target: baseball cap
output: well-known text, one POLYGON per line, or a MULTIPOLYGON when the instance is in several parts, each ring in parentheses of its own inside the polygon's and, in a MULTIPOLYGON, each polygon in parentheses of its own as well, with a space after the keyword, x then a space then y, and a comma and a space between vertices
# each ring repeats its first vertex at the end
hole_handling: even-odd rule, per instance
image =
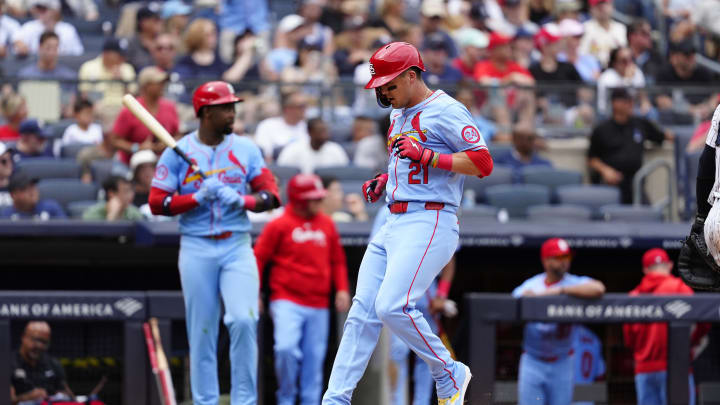
POLYGON ((139 9, 136 14, 136 20, 139 25, 141 21, 146 19, 153 18, 158 18, 159 20, 159 16, 157 12, 152 8, 148 6, 146 6, 139 9))
POLYGON ((160 83, 168 80, 168 74, 159 68, 155 66, 150 66, 142 69, 138 76, 138 83, 140 87, 150 83, 160 83))
POLYGON ((178 15, 187 15, 191 14, 193 10, 192 6, 186 4, 179 0, 171 0, 164 3, 161 10, 161 16, 164 20, 178 15))
POLYGON ((658 264, 667 263, 671 262, 667 253, 664 249, 658 248, 652 248, 644 253, 642 260, 643 268, 647 268, 658 264))
POLYGON ((491 50, 499 46, 510 44, 511 38, 509 37, 501 34, 497 32, 493 32, 490 34, 488 48, 489 49, 491 50))
POLYGON ((559 26, 554 23, 549 23, 542 26, 542 27, 534 37, 534 43, 537 48, 541 48, 545 46, 556 42, 562 39, 559 26))
POLYGON ((572 253, 568 243, 564 239, 560 238, 551 238, 544 242, 541 248, 541 258, 544 259, 554 257, 571 255, 572 253))
POLYGON ((108 37, 105 41, 102 48, 102 51, 113 51, 118 53, 124 56, 127 48, 127 39, 120 39, 112 37, 108 37))
POLYGON ((16 170, 11 176, 9 180, 8 189, 11 192, 18 190, 25 189, 27 186, 37 184, 38 179, 29 175, 29 174, 22 170, 16 170))
POLYGON ((137 152, 133 154, 130 160, 130 167, 133 172, 140 165, 149 163, 153 164, 157 162, 157 155, 152 151, 148 149, 144 149, 137 152))
POLYGON ((611 0, 589 0, 589 5, 592 7, 602 3, 608 2, 611 0))
POLYGON ((34 134, 46 138, 51 135, 41 127, 37 119, 27 119, 20 124, 18 131, 21 135, 28 134, 34 134))
POLYGON ((278 30, 283 33, 287 33, 292 31, 298 28, 305 23, 304 17, 295 14, 291 14, 282 18, 278 24, 278 30))
POLYGON ((434 50, 443 50, 448 51, 447 44, 443 35, 437 32, 436 32, 427 36, 424 42, 424 48, 434 50))
POLYGON ((477 29, 473 28, 463 28, 457 32, 456 38, 461 48, 472 46, 478 48, 486 48, 489 43, 489 38, 487 34, 477 29))
POLYGON ((560 34, 565 37, 574 37, 579 36, 584 34, 584 28, 583 24, 576 20, 571 18, 564 18, 559 24, 560 34))
POLYGON ((445 17, 446 13, 445 5, 442 0, 423 0, 421 8, 421 14, 426 17, 430 18, 435 17, 445 17))

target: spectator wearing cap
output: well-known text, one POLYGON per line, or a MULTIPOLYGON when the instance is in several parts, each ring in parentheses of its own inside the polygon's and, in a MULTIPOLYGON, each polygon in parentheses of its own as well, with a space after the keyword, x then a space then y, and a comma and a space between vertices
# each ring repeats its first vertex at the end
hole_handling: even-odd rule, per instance
POLYGON ((254 140, 263 152, 266 162, 270 163, 274 161, 274 155, 287 145, 293 142, 305 141, 309 141, 309 136, 307 130, 307 124, 305 120, 305 113, 308 102, 307 98, 302 92, 291 92, 283 95, 281 99, 281 107, 282 111, 280 116, 267 118, 259 123, 256 129, 254 140))
MULTIPOLYGON (((146 108, 173 137, 179 137, 179 119, 175 103, 163 97, 168 78, 168 74, 156 67, 146 67, 139 74, 139 82, 140 92, 137 101, 146 108)), ((140 150, 149 149, 159 155, 165 147, 163 143, 157 140, 146 126, 125 107, 122 108, 116 119, 111 132, 111 138, 114 146, 119 152, 118 157, 124 164, 129 164, 131 156, 140 150)))
POLYGON ((0 0, 0 59, 1 59, 8 55, 13 43, 13 36, 20 30, 21 26, 15 19, 5 14, 5 7, 4 0, 0 0))
POLYGON ((446 47, 449 57, 453 58, 457 57, 458 52, 454 41, 447 31, 443 28, 447 14, 446 6, 444 0, 423 0, 421 8, 421 23, 422 31, 426 34, 422 48, 426 47, 425 40, 426 42, 431 34, 436 33, 443 37, 443 39, 446 43, 446 47))
POLYGON ((106 201, 102 201, 86 209, 82 217, 83 220, 97 221, 115 221, 119 220, 138 221, 144 219, 139 209, 132 204, 134 197, 134 191, 131 183, 126 178, 118 176, 111 176, 103 182, 103 188, 105 192, 106 201))
POLYGON ((632 22, 627 28, 628 46, 631 51, 634 62, 642 71, 648 84, 654 84, 660 68, 664 65, 664 60, 654 48, 651 31, 651 26, 647 20, 640 18, 632 22))
POLYGON ((136 76, 134 68, 126 60, 127 40, 109 37, 104 43, 101 54, 95 58, 82 64, 79 70, 78 78, 81 82, 78 87, 85 97, 95 100, 99 98, 98 107, 105 127, 115 116, 121 107, 122 97, 128 90, 132 91, 134 87, 133 83, 136 76))
POLYGON ((314 172, 316 168, 339 166, 344 166, 349 165, 350 161, 346 153, 340 144, 331 141, 327 124, 321 118, 314 118, 307 121, 307 130, 309 135, 309 139, 305 141, 300 140, 289 144, 283 148, 278 157, 277 164, 283 166, 290 166, 297 167, 303 173, 310 174, 314 172))
POLYGON ((608 96, 610 89, 622 87, 632 89, 630 93, 636 95, 640 103, 640 109, 644 115, 648 112, 650 105, 647 97, 642 89, 646 86, 644 75, 638 66, 634 62, 632 58, 632 53, 628 47, 621 47, 612 50, 609 58, 608 67, 600 76, 597 81, 598 97, 598 104, 597 108, 600 115, 606 115, 609 109, 608 96))
POLYGON ((60 0, 33 0, 32 5, 32 14, 36 18, 23 24, 13 37, 13 48, 16 55, 22 57, 32 54, 37 54, 41 35, 46 31, 54 31, 57 35, 59 39, 59 46, 58 51, 59 55, 81 55, 84 51, 83 45, 77 32, 74 26, 61 20, 60 8, 61 10, 60 0))
MULTIPOLYGON (((164 30, 160 35, 166 34, 170 36, 173 42, 177 46, 181 41, 182 35, 190 21, 190 17, 193 11, 193 7, 184 3, 182 0, 171 0, 163 3, 160 15, 164 22, 164 30)), ((156 43, 161 39, 158 36, 156 43)))
POLYGON ((103 131, 101 125, 95 122, 94 105, 89 99, 80 98, 74 103, 73 110, 73 116, 74 122, 65 129, 61 141, 57 142, 58 146, 58 150, 56 150, 56 155, 59 155, 59 148, 66 145, 80 144, 95 145, 99 145, 103 139, 103 131))
POLYGON ((154 176, 156 164, 158 159, 156 154, 149 150, 142 150, 134 153, 130 160, 130 167, 132 174, 132 181, 134 192, 133 206, 141 207, 148 203, 148 199, 152 180, 154 176))
POLYGON ((298 55, 295 64, 288 66, 283 70, 280 79, 284 83, 310 84, 302 89, 313 101, 321 99, 323 95, 320 87, 329 85, 333 83, 337 77, 337 70, 331 59, 327 58, 323 55, 322 50, 315 45, 307 43, 303 40, 298 50, 298 55))
POLYGON ((0 218, 4 218, 14 220, 28 219, 39 220, 59 219, 66 218, 66 215, 62 208, 55 200, 47 199, 41 200, 36 186, 38 179, 32 177, 22 170, 18 170, 10 177, 8 187, 12 201, 12 205, 0 209, 0 218))
POLYGON ((157 37, 150 51, 150 53, 152 60, 152 65, 166 72, 172 71, 175 65, 177 53, 177 43, 172 35, 168 33, 160 33, 157 37))
POLYGON ((221 31, 220 50, 223 56, 224 60, 229 62, 234 50, 233 46, 235 38, 245 32, 250 32, 262 38, 266 38, 269 36, 271 27, 268 11, 268 0, 220 0, 219 26, 221 31))
MULTIPOLYGON (((573 392, 573 343, 575 324, 566 324, 529 322, 525 325, 523 335, 523 353, 520 360, 518 376, 518 403, 523 404, 549 403, 554 404, 571 404, 573 392), (539 399, 552 398, 548 402, 539 399)), ((606 288, 602 282, 586 276, 580 276, 569 273, 573 254, 569 245, 563 238, 550 238, 542 244, 540 254, 541 262, 544 272, 529 278, 511 292, 515 298, 526 297, 551 296, 565 295, 578 298, 600 298, 605 292, 606 288)))
POLYGON ((558 23, 562 23, 566 19, 571 19, 579 22, 582 17, 580 13, 583 7, 583 6, 579 0, 556 0, 554 8, 554 18, 558 23))
MULTIPOLYGON (((474 68, 474 77, 481 85, 488 86, 506 85, 533 86, 535 82, 530 72, 512 59, 512 51, 510 45, 510 38, 493 31, 490 36, 488 48, 489 56, 488 60, 479 62, 474 68)), ((510 111, 517 112, 519 121, 530 126, 535 118, 535 104, 533 90, 524 90, 512 88, 507 88, 497 92, 493 91, 493 97, 489 100, 494 119, 498 124, 509 128, 511 124, 510 111)))
POLYGON ((460 55, 452 61, 452 66, 459 70, 465 79, 472 79, 474 72, 474 68, 477 63, 485 57, 485 51, 488 46, 489 38, 485 32, 475 28, 463 28, 456 33, 456 39, 460 49, 460 55))
POLYGON ((534 33, 523 28, 516 29, 511 41, 512 59, 518 64, 527 69, 539 59, 539 53, 535 48, 534 33))
POLYGON ((695 120, 701 120, 712 114, 716 105, 716 92, 707 91, 708 84, 715 80, 715 76, 707 69, 697 64, 695 54, 696 50, 690 38, 679 42, 671 42, 669 50, 669 62, 662 67, 657 76, 657 84, 667 86, 682 86, 695 87, 697 89, 685 90, 679 100, 674 100, 670 91, 661 92, 655 100, 661 115, 662 120, 664 115, 671 115, 672 112, 687 113, 691 114, 695 120))
MULTIPOLYGON (((463 79, 462 73, 452 65, 449 56, 449 51, 444 37, 440 33, 436 32, 429 35, 424 41, 425 47, 423 50, 423 60, 425 65, 426 71, 424 75, 424 80, 430 85, 435 87, 441 84, 452 88, 463 79)), ((454 90, 449 93, 454 94, 454 90)))
MULTIPOLYGON (((633 350, 637 404, 644 405, 667 404, 667 376, 668 336, 666 323, 658 322, 654 323, 639 323, 623 325, 624 338, 625 346, 633 350)), ((649 295, 692 295, 694 291, 679 278, 672 275, 673 263, 664 249, 654 248, 645 252, 642 258, 642 270, 644 275, 639 285, 628 293, 632 296, 649 295)), ((691 343, 691 358, 696 355, 695 350, 710 328, 710 324, 698 324, 692 328, 691 343)), ((695 388, 693 375, 691 369, 688 374, 689 382, 689 399, 687 403, 691 405, 695 404, 695 388)))
POLYGON ((612 20, 613 6, 613 0, 589 0, 591 14, 592 18, 584 23, 584 34, 580 44, 580 49, 581 53, 588 53, 593 55, 600 61, 603 66, 607 66, 611 49, 627 46, 626 25, 612 20))
POLYGON ((12 205, 12 199, 9 192, 9 180, 14 168, 14 163, 12 157, 12 150, 4 143, 0 142, 0 208, 6 206, 12 205))
POLYGON ((284 17, 278 24, 275 36, 275 43, 273 49, 266 55, 261 64, 261 72, 266 80, 279 80, 282 72, 285 68, 295 63, 297 59, 299 45, 304 37, 309 33, 310 27, 306 24, 304 18, 295 14, 291 14, 284 17))
POLYGON ((541 157, 537 151, 537 143, 538 137, 533 127, 517 125, 513 128, 512 135, 512 148, 504 154, 501 154, 494 158, 495 163, 499 165, 505 165, 513 169, 513 182, 518 183, 522 183, 522 170, 524 167, 533 166, 552 167, 552 163, 548 160, 541 157))
POLYGON ((642 165, 645 139, 659 145, 666 139, 671 140, 674 136, 668 131, 664 132, 648 119, 633 115, 633 100, 629 92, 623 88, 617 88, 611 91, 611 100, 612 114, 609 119, 597 125, 591 133, 588 154, 588 165, 591 171, 591 179, 593 183, 602 183, 619 187, 623 204, 629 204, 633 202, 632 179, 642 165))
POLYGON ((569 18, 565 18, 559 22, 560 33, 565 38, 564 51, 558 54, 558 60, 560 61, 572 63, 582 78, 587 83, 595 83, 601 73, 602 68, 598 60, 594 55, 580 51, 580 46, 581 40, 584 34, 584 25, 575 19, 569 18))
POLYGON ((19 128, 21 123, 27 118, 28 112, 26 102, 23 96, 17 93, 10 93, 3 96, 0 100, 0 111, 7 124, 0 126, 0 140, 5 141, 14 141, 20 138, 19 128))
POLYGON ((157 37, 162 31, 162 21, 156 11, 147 6, 139 9, 136 15, 136 35, 129 39, 126 52, 127 60, 133 67, 137 71, 139 71, 144 67, 152 65, 151 49, 154 47, 157 37))
POLYGON ((22 160, 40 157, 53 157, 52 143, 47 139, 52 136, 49 132, 40 126, 38 120, 34 119, 24 120, 19 127, 20 137, 14 148, 15 152, 13 156, 16 163, 22 160))

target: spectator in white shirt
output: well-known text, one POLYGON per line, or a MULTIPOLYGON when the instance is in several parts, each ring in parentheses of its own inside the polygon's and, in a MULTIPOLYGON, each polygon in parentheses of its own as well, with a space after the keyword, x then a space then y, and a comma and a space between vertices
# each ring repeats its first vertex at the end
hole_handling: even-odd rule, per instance
POLYGON ((12 40, 16 32, 20 30, 20 24, 14 19, 6 15, 5 14, 5 5, 3 0, 0 0, 0 59, 4 58, 8 54, 8 50, 12 44, 12 40))
POLYGON ((305 121, 305 111, 307 107, 307 99, 301 92, 293 92, 285 95, 282 99, 282 111, 281 116, 268 118, 260 122, 257 126, 254 139, 256 143, 261 149, 268 164, 274 162, 274 153, 278 151, 290 143, 295 141, 308 139, 307 125, 305 121))
POLYGON ((627 45, 626 28, 624 24, 612 20, 613 8, 613 0, 589 0, 591 14, 593 18, 584 23, 585 32, 581 40, 580 49, 580 53, 588 53, 593 55, 600 61, 603 66, 607 66, 610 50, 627 45))
POLYGON ((60 11, 61 7, 60 0, 34 0, 32 7, 32 13, 35 19, 24 23, 14 36, 13 41, 14 51, 16 55, 22 57, 32 54, 36 54, 38 49, 40 36, 46 31, 53 31, 58 35, 59 41, 59 55, 80 55, 84 53, 84 49, 79 36, 74 26, 60 20, 61 16, 60 11))
POLYGON ((88 99, 80 98, 75 103, 73 108, 75 123, 68 126, 63 135, 61 143, 63 145, 77 144, 98 145, 103 141, 103 133, 101 125, 94 122, 94 108, 92 103, 88 99))
POLYGON ((343 148, 337 143, 329 141, 329 135, 328 126, 320 118, 308 119, 307 128, 309 135, 309 140, 300 140, 289 144, 283 149, 278 158, 277 163, 282 166, 293 166, 298 168, 304 173, 313 173, 316 168, 338 166, 344 166, 349 164, 349 159, 343 148))

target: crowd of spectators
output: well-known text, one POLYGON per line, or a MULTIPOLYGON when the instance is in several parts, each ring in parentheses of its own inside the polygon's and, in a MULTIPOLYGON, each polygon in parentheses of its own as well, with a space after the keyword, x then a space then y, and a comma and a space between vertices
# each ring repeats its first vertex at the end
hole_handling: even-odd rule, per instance
MULTIPOLYGON (((590 136, 588 166, 594 181, 622 187, 623 201, 628 202, 629 184, 643 147, 597 154, 608 145, 607 125, 620 125, 616 105, 626 96, 611 97, 615 88, 626 88, 631 116, 643 120, 640 139, 663 140, 643 133, 654 124, 707 125, 718 97, 707 85, 716 75, 698 63, 699 56, 718 60, 717 38, 707 16, 669 1, 648 10, 646 2, 602 0, 478 0, 444 1, 302 0, 294 11, 265 1, 243 2, 208 0, 191 5, 180 0, 112 4, 99 0, 0 0, 0 67, 10 71, 0 99, 0 140, 16 162, 36 156, 76 158, 80 165, 82 182, 102 185, 102 179, 92 178, 92 162, 115 158, 131 173, 132 155, 148 150, 158 155, 164 148, 136 118, 121 106, 121 96, 130 91, 177 138, 197 127, 189 96, 200 82, 218 78, 235 84, 245 95, 234 127, 239 135, 252 136, 263 152, 267 163, 296 167, 304 173, 323 167, 354 165, 381 171, 388 158, 382 131, 387 128, 387 111, 377 107, 373 94, 358 87, 369 78, 368 58, 378 46, 399 39, 419 47, 426 67, 423 78, 431 87, 444 89, 468 107, 487 142, 514 144, 511 154, 496 156, 498 163, 518 166, 547 163, 537 153, 546 144, 540 140, 531 148, 528 139, 554 132, 552 128, 577 129, 590 136), (47 129, 33 107, 44 96, 23 88, 24 81, 59 80, 60 107, 54 118, 65 125, 61 131, 47 129), (102 22, 102 32, 85 32, 81 22, 102 22), (70 155, 62 151, 78 143, 87 146, 70 155), (627 167, 615 163, 631 154, 635 162, 627 167), (615 5, 625 16, 618 20, 615 5), (551 131, 532 131, 541 126, 551 131)), ((141 204, 143 193, 138 192, 134 202, 141 204)), ((697 9, 705 7, 708 0, 700 0, 697 9)))

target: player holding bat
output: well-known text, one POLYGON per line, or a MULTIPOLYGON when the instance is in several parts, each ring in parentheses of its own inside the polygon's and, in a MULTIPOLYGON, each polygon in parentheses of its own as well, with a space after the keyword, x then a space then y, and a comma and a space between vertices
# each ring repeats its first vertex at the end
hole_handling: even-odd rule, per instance
POLYGON ((195 405, 218 404, 219 394, 216 356, 221 297, 225 309, 224 322, 230 334, 231 384, 231 404, 255 404, 257 399, 256 387, 257 359, 256 326, 258 315, 258 272, 249 234, 250 226, 246 211, 260 212, 278 207, 280 203, 277 186, 270 171, 266 168, 260 150, 249 139, 232 133, 232 127, 235 117, 235 103, 242 101, 227 82, 213 81, 202 85, 193 93, 193 107, 200 122, 199 129, 178 141, 176 148, 167 148, 159 159, 148 202, 155 215, 180 215, 179 221, 181 238, 178 264, 186 308, 187 331, 190 347, 192 397, 195 405), (181 156, 184 152, 193 165, 181 156))

